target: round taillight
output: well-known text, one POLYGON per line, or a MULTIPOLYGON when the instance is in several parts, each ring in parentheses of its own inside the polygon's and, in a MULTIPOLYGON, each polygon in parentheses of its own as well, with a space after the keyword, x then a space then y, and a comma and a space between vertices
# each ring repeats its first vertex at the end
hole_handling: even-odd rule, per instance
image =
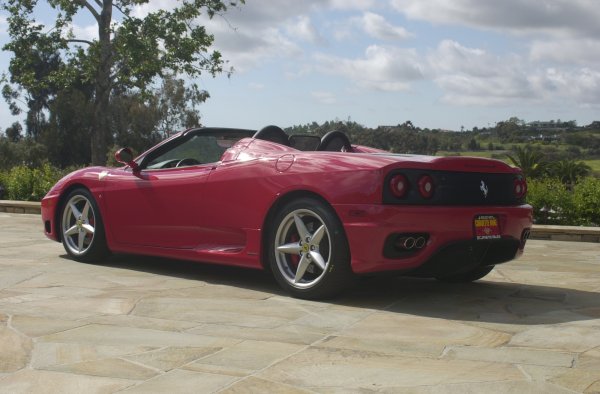
POLYGON ((424 175, 419 179, 418 184, 419 192, 423 198, 428 199, 432 197, 434 192, 434 186, 433 179, 428 175, 424 175))
POLYGON ((404 175, 400 174, 393 176, 390 180, 389 186, 392 193, 395 197, 400 198, 404 197, 408 191, 409 185, 408 181, 404 175))
POLYGON ((514 192, 515 196, 519 199, 523 198, 526 195, 527 191, 527 184, 525 179, 521 177, 519 177, 514 179, 514 192))

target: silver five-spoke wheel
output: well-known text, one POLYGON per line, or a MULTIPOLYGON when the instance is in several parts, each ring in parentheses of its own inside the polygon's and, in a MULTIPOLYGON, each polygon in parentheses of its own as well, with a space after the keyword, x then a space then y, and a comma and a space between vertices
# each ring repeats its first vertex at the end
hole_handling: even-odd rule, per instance
POLYGON ((283 276, 293 287, 300 288, 312 287, 322 279, 327 270, 330 260, 331 243, 329 233, 323 221, 315 212, 305 209, 298 209, 288 214, 280 224, 276 234, 275 255, 278 267, 283 276))
POLYGON ((62 230, 66 245, 74 255, 80 255, 86 252, 93 243, 95 228, 95 214, 90 202, 85 196, 77 195, 71 198, 67 203, 63 213, 62 226, 62 230))
POLYGON ((87 190, 77 189, 70 193, 62 206, 62 214, 60 227, 64 247, 68 254, 77 260, 84 261, 88 261, 97 260, 106 255, 108 251, 105 240, 101 217, 97 206, 92 196, 87 190))
POLYGON ((350 253, 343 227, 333 209, 322 200, 310 197, 301 197, 283 204, 273 216, 268 219, 269 227, 267 238, 269 263, 275 278, 280 285, 294 296, 309 299, 325 298, 338 294, 352 281, 353 275, 350 268, 350 253))

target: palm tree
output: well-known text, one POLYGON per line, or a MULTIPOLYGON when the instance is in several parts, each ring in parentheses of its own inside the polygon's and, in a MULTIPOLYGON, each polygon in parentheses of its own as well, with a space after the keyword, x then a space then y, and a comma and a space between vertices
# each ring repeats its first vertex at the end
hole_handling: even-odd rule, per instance
POLYGON ((512 163, 512 164, 518 167, 522 170, 526 178, 534 178, 542 176, 547 168, 547 164, 541 151, 532 149, 528 144, 524 147, 515 146, 513 155, 507 153, 507 157, 512 163))
POLYGON ((561 160, 551 164, 549 167, 549 174, 560 179, 569 189, 576 183, 578 179, 589 175, 593 169, 582 161, 576 162, 575 160, 568 159, 564 160, 561 160))

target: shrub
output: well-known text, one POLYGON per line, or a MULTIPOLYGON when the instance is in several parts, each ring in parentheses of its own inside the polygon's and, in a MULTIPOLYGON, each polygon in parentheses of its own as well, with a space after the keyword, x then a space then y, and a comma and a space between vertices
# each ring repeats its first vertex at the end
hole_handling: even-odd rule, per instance
POLYGON ((36 201, 40 201, 53 185, 63 176, 63 172, 47 163, 37 168, 31 168, 23 165, 14 167, 8 171, 1 174, 0 182, 4 185, 5 191, 5 198, 13 200, 36 201))
POLYGON ((45 163, 40 167, 33 170, 33 174, 34 180, 32 186, 32 191, 31 196, 33 200, 37 201, 41 200, 54 184, 63 176, 63 172, 47 163, 45 163))
POLYGON ((600 226, 600 179, 592 177, 585 177, 572 187, 571 191, 558 178, 546 178, 528 181, 528 191, 527 202, 534 207, 534 219, 537 224, 600 226))
POLYGON ((7 185, 6 187, 7 181, 8 173, 9 172, 0 170, 0 199, 5 199, 7 195, 7 185))
POLYGON ((569 222, 572 210, 572 200, 569 192, 566 187, 560 180, 552 178, 545 178, 541 179, 532 179, 528 180, 528 187, 527 202, 533 206, 534 210, 534 221, 538 224, 551 224, 564 225, 569 222))
POLYGON ((575 185, 573 192, 573 197, 574 207, 578 215, 577 225, 585 225, 600 226, 600 179, 593 177, 588 177, 583 179, 575 185))

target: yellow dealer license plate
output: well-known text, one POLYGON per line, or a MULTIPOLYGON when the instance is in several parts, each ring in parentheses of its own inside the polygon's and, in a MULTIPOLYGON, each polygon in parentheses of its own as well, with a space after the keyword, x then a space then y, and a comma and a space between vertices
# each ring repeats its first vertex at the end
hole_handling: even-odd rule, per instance
POLYGON ((501 238, 501 234, 498 220, 497 216, 491 215, 477 215, 474 220, 474 225, 475 235, 477 240, 494 239, 501 238))

